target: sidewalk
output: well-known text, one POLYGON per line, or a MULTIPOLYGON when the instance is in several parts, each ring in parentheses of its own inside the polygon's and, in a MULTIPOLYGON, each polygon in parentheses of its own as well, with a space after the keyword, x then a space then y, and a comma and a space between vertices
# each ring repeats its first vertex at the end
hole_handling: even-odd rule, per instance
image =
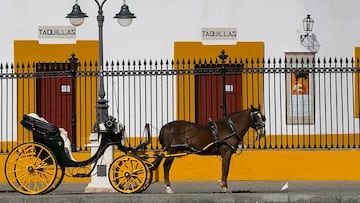
POLYGON ((48 202, 51 197, 51 202, 55 203, 60 202, 143 202, 172 202, 170 203, 182 202, 276 202, 360 202, 360 181, 289 181, 287 190, 281 192, 281 189, 286 182, 282 181, 229 181, 229 187, 233 193, 219 193, 220 189, 218 182, 196 182, 191 181, 187 182, 173 182, 172 187, 174 194, 169 195, 165 193, 165 189, 162 182, 153 183, 147 190, 140 194, 102 193, 83 193, 87 183, 62 183, 58 189, 46 195, 40 195, 32 196, 19 194, 10 188, 6 183, 0 184, 0 193, 1 197, 0 202, 22 203, 23 202, 48 202))

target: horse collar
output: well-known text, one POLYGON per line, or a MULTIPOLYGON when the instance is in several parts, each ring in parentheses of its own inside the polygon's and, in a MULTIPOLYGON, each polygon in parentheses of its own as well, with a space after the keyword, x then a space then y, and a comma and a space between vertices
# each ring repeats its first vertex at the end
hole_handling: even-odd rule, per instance
POLYGON ((240 141, 241 143, 243 140, 243 139, 238 133, 236 130, 235 125, 231 119, 226 113, 224 116, 224 118, 227 124, 230 128, 232 132, 231 135, 236 135, 240 141))
POLYGON ((218 134, 218 129, 216 124, 213 120, 212 122, 212 119, 209 119, 208 122, 207 122, 211 130, 212 134, 214 137, 215 143, 218 143, 219 139, 218 134))

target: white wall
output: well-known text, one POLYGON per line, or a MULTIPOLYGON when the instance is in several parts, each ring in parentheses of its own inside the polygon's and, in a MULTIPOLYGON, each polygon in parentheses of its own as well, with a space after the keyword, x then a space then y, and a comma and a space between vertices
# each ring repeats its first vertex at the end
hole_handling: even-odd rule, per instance
MULTIPOLYGON (((129 27, 121 27, 113 17, 119 11, 122 4, 122 0, 109 0, 105 3, 104 10, 105 19, 104 28, 104 60, 131 59, 142 60, 173 59, 173 41, 201 41, 201 27, 234 27, 238 29, 238 41, 263 41, 265 45, 265 56, 272 58, 284 57, 284 52, 308 51, 300 44, 299 35, 303 34, 302 21, 309 13, 315 21, 313 33, 321 46, 316 57, 354 57, 354 47, 360 45, 360 16, 359 12, 360 0, 222 0, 127 0, 130 9, 137 17, 129 27)), ((37 27, 44 25, 70 25, 65 16, 70 13, 75 0, 13 0, 2 2, 2 11, 0 17, 2 24, 0 39, 0 63, 13 62, 13 40, 37 40, 37 27)), ((82 10, 89 16, 83 25, 77 28, 77 40, 98 39, 98 32, 96 19, 97 7, 93 0, 78 0, 82 10)), ((280 125, 286 127, 284 119, 280 125)), ((283 115, 286 109, 281 109, 283 115)), ((280 89, 282 85, 278 84, 280 89)))
MULTIPOLYGON (((127 0, 130 9, 137 17, 129 27, 120 27, 113 17, 120 9, 123 1, 117 0, 109 0, 105 3, 104 10, 105 19, 104 28, 104 59, 146 59, 173 58, 173 41, 201 41, 200 31, 201 27, 234 27, 238 29, 238 41, 265 41, 265 57, 282 57, 284 52, 291 51, 307 51, 299 42, 299 35, 302 30, 302 20, 309 13, 315 21, 313 32, 316 36, 321 46, 318 53, 319 57, 340 56, 353 56, 353 47, 360 45, 360 33, 358 8, 360 8, 360 1, 356 0, 227 0, 220 1, 209 0, 127 0)), ((2 2, 2 10, 0 17, 2 24, 0 39, 0 62, 13 61, 13 40, 37 40, 37 26, 42 25, 70 25, 65 17, 71 10, 75 0, 12 0, 2 2)), ((77 39, 98 39, 96 16, 98 8, 93 0, 79 0, 78 2, 82 9, 89 17, 82 26, 77 28, 77 39)))

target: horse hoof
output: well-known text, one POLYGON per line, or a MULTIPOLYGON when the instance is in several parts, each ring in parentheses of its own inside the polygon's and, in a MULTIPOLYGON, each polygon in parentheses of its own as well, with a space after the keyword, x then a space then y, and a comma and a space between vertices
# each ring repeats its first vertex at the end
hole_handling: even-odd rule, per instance
POLYGON ((166 186, 166 188, 165 192, 168 194, 173 194, 174 193, 170 187, 168 186, 166 186))
POLYGON ((227 193, 228 189, 226 187, 222 187, 221 189, 221 193, 227 193))

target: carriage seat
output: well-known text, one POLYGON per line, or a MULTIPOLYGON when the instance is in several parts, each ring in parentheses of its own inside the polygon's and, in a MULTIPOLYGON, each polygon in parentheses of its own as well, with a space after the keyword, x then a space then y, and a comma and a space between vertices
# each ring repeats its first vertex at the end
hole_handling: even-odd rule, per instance
POLYGON ((64 142, 64 149, 67 156, 74 161, 76 161, 72 155, 71 144, 70 140, 68 139, 67 132, 66 130, 62 128, 58 128, 58 127, 50 123, 46 120, 44 118, 40 117, 35 113, 31 113, 26 115, 25 116, 24 114, 23 119, 20 123, 27 129, 34 132, 35 134, 39 133, 46 136, 60 136, 64 142))
POLYGON ((42 134, 55 136, 60 133, 59 128, 56 126, 49 123, 43 118, 39 117, 38 115, 34 113, 31 113, 23 116, 23 120, 20 122, 24 127, 30 131, 35 131, 35 133, 40 133, 42 134))

